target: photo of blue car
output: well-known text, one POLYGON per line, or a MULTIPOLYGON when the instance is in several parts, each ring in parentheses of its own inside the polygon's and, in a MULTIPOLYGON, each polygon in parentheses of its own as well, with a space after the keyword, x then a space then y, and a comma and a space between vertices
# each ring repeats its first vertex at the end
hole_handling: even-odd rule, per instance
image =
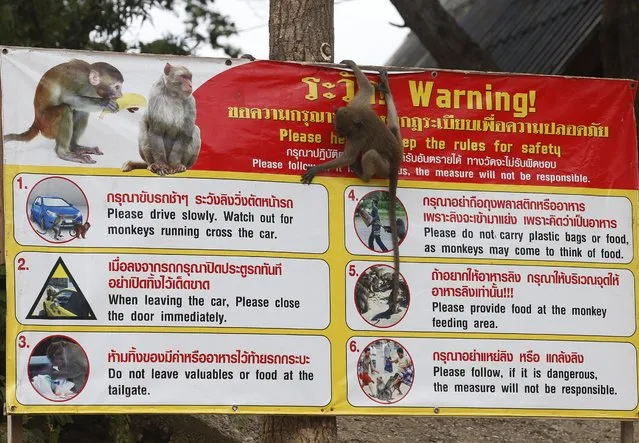
POLYGON ((40 226, 44 232, 52 228, 54 222, 58 216, 63 216, 59 228, 71 228, 76 224, 82 224, 83 218, 80 210, 62 198, 53 196, 37 196, 31 205, 30 212, 31 219, 40 226))
POLYGON ((32 187, 27 199, 25 210, 25 216, 34 233, 42 239, 50 243, 67 243, 79 237, 84 239, 87 230, 90 226, 89 219, 89 206, 86 196, 81 188, 74 182, 66 177, 45 177, 32 187))

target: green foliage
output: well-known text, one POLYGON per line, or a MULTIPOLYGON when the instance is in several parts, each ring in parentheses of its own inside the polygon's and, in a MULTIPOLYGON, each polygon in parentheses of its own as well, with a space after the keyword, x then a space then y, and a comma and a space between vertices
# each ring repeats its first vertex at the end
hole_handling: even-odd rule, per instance
POLYGON ((57 415, 45 415, 23 416, 23 429, 25 436, 25 441, 35 443, 58 443, 60 440, 60 436, 63 431, 64 427, 73 423, 73 419, 71 415, 66 415, 61 414, 57 415))
POLYGON ((220 38, 228 37, 236 33, 235 24, 227 17, 213 9, 214 0, 34 0, 28 1, 0 0, 0 44, 6 45, 74 49, 105 50, 120 52, 139 47, 142 52, 179 54, 184 55, 191 54, 198 46, 209 44, 215 49, 222 48, 229 56, 237 56, 240 52, 238 48, 219 42, 220 38), (186 14, 184 34, 168 33, 161 39, 151 42, 124 42, 123 35, 131 25, 139 20, 149 21, 151 9, 172 11, 180 7, 184 8, 186 14))
MULTIPOLYGON (((237 57, 240 53, 239 49, 227 44, 222 44, 217 40, 221 37, 228 37, 236 33, 236 29, 234 23, 229 21, 228 18, 215 11, 211 10, 209 6, 210 0, 185 0, 185 9, 189 17, 186 23, 186 27, 187 35, 192 36, 198 44, 205 42, 209 42, 214 49, 224 49, 225 53, 233 57, 237 57), (197 30, 202 27, 209 30, 205 34, 197 30)), ((167 3, 174 3, 169 0, 167 3)))
POLYGON ((109 434, 113 439, 114 443, 134 443, 134 440, 132 436, 130 424, 130 417, 127 415, 115 415, 110 417, 109 424, 109 434))
POLYGON ((142 53, 157 54, 189 55, 191 51, 185 49, 186 45, 185 40, 169 34, 162 39, 153 41, 149 43, 140 43, 140 49, 142 53))
MULTIPOLYGON (((390 204, 390 194, 386 191, 374 191, 366 196, 359 206, 370 212, 373 206, 371 201, 376 198, 378 201, 378 209, 381 214, 387 214, 389 210, 390 204)), ((397 217, 405 218, 406 216, 405 209, 401 201, 396 201, 396 213, 397 217)))

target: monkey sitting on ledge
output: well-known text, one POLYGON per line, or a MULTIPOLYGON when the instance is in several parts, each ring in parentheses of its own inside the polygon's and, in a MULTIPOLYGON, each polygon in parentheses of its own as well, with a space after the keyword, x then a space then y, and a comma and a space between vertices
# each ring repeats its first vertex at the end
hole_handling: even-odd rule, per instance
POLYGON ((192 94, 192 74, 185 66, 173 66, 166 62, 163 74, 159 80, 153 85, 149 95, 148 106, 143 116, 138 137, 139 153, 144 161, 130 161, 124 164, 122 168, 123 173, 136 169, 147 169, 151 172, 161 176, 183 172, 192 166, 198 158, 201 146, 200 129, 195 125, 196 115, 196 109, 195 100, 192 94))

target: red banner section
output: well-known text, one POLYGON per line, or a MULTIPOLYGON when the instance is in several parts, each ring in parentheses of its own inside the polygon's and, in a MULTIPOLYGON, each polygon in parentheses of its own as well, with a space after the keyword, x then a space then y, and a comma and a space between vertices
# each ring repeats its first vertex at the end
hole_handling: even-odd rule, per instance
MULTIPOLYGON (((405 150, 401 179, 448 182, 583 187, 611 189, 637 189, 637 143, 633 104, 637 82, 622 80, 551 77, 533 75, 464 73, 437 70, 414 73, 390 73, 390 84, 399 114, 405 150)), ((356 83, 351 71, 281 62, 259 61, 234 67, 211 78, 194 93, 198 108, 197 122, 202 132, 202 150, 194 169, 242 172, 301 174, 310 166, 341 155, 344 140, 337 137, 332 125, 334 108, 346 105, 356 92, 356 83)), ((373 107, 385 119, 386 108, 382 93, 377 93, 373 107)), ((330 176, 354 176, 350 171, 326 172, 330 176)), ((374 82, 379 77, 373 73, 368 78, 374 82)))

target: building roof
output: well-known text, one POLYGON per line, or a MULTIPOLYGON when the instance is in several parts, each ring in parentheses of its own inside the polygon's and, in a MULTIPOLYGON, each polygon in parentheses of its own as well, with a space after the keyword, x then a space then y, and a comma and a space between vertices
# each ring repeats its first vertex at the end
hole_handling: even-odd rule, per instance
MULTIPOLYGON (((603 0, 477 0, 465 11, 455 11, 458 22, 479 45, 490 53, 497 64, 503 71, 546 74, 561 74, 597 28, 602 18, 603 0)), ((411 32, 386 64, 397 66, 438 67, 437 63, 412 32, 411 32)), ((441 3, 450 11, 454 12, 449 1, 441 3)))

